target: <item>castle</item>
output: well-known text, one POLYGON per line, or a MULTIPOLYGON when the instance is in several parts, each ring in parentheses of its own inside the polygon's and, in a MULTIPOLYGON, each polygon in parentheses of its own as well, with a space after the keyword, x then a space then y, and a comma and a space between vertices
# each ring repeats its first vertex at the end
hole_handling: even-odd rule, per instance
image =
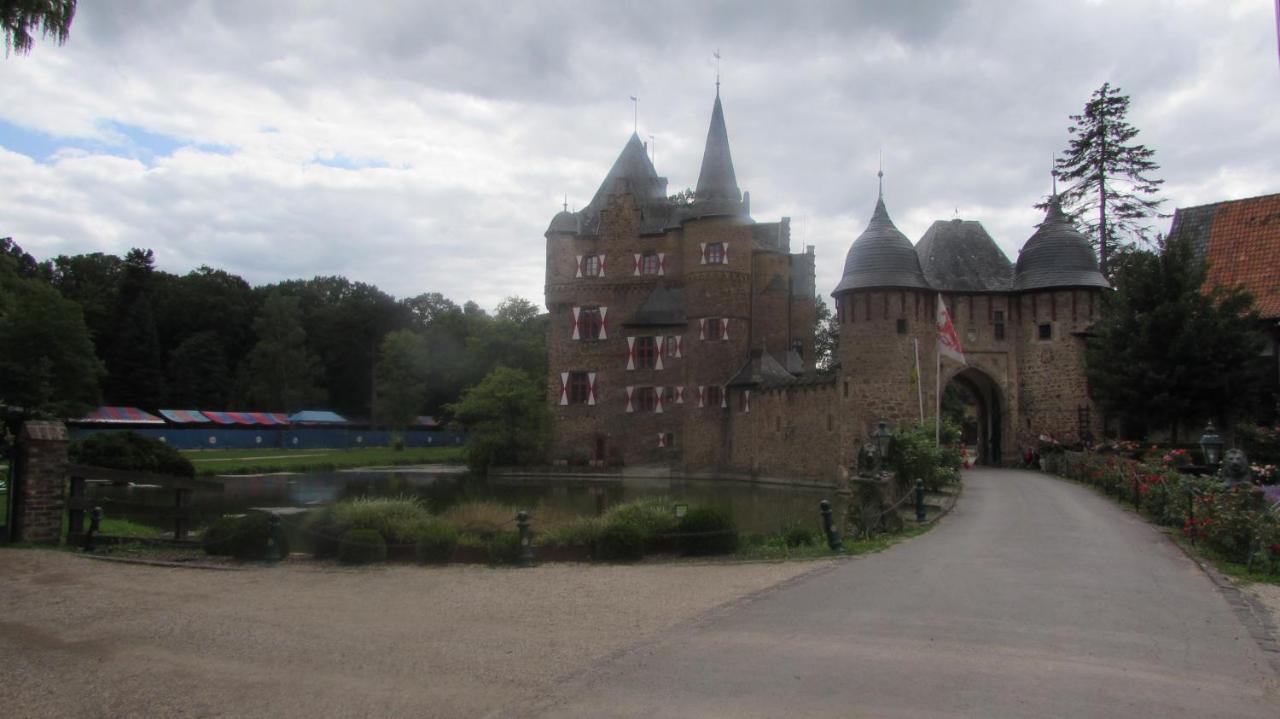
POLYGON ((660 465, 683 473, 730 472, 830 481, 850 466, 881 420, 898 429, 933 419, 938 388, 961 382, 977 400, 979 461, 1012 463, 1042 433, 1066 440, 1099 433, 1084 374, 1084 337, 1100 315, 1100 293, 1108 288, 1091 247, 1052 198, 1045 218, 1012 264, 977 221, 936 221, 915 246, 894 226, 881 195, 868 225, 847 253, 842 280, 832 293, 840 333, 834 368, 820 375, 814 365, 816 299, 814 250, 792 253, 789 218, 760 223, 750 217, 750 197, 737 185, 721 99, 717 90, 694 196, 667 196, 667 179, 658 176, 639 137, 633 133, 591 201, 578 212, 560 211, 551 221, 546 236, 546 305, 550 313, 548 397, 553 419, 548 454, 553 461, 610 465, 660 465), (934 361, 938 338, 935 319, 939 297, 950 310, 967 362, 934 361))

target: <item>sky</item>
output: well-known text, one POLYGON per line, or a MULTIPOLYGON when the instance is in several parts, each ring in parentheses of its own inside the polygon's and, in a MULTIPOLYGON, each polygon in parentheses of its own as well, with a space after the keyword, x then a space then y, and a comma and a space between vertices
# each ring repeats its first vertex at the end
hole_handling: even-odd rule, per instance
POLYGON ((936 219, 980 220, 1012 261, 1043 215, 1032 207, 1049 193, 1051 157, 1068 146, 1070 120, 1105 81, 1132 97, 1129 119, 1162 168, 1164 210, 1280 192, 1280 65, 1274 0, 1031 0, 808 2, 435 2, 387 0, 365 3, 276 0, 82 0, 65 46, 39 40, 29 55, 0 57, 0 231, 37 257, 151 247, 161 270, 183 274, 204 264, 237 273, 254 284, 336 273, 404 298, 431 291, 491 309, 507 295, 542 301, 547 224, 566 200, 573 210, 587 204, 633 130, 633 116, 672 192, 695 185, 714 96, 718 53, 721 93, 737 177, 759 222, 791 216, 793 250, 815 245, 820 296, 835 288, 849 247, 871 218, 882 157, 886 206, 899 229, 916 242, 936 219))

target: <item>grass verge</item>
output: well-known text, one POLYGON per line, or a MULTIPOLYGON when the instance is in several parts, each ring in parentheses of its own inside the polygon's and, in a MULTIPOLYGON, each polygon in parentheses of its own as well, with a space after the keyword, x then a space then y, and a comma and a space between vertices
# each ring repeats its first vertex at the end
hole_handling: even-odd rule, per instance
POLYGON ((453 464, 464 462, 463 447, 439 447, 409 448, 397 451, 389 447, 361 448, 338 450, 291 450, 283 449, 243 450, 190 450, 181 452, 194 464, 198 475, 254 474, 290 471, 295 472, 322 471, 377 466, 398 466, 422 464, 453 464))
POLYGON ((845 537, 843 555, 836 555, 828 547, 824 538, 811 545, 794 547, 788 547, 780 537, 772 536, 764 538, 763 542, 746 542, 731 558, 751 561, 772 560, 806 560, 827 559, 837 556, 856 556, 877 553, 905 540, 924 534, 938 523, 932 522, 926 525, 909 525, 900 533, 889 535, 878 535, 870 539, 855 540, 845 537))

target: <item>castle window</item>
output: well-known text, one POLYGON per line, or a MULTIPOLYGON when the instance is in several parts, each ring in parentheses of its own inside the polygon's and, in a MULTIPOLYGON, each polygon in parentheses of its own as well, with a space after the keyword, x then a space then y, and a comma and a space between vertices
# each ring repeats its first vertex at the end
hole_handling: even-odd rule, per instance
POLYGON ((588 403, 591 393, 590 379, 587 372, 571 372, 569 376, 568 387, 567 391, 569 404, 584 404, 588 403))
POLYGON ((1052 337, 1052 325, 1049 323, 1043 323, 1038 325, 1038 338, 1041 340, 1050 340, 1052 337))
POLYGON ((722 318, 714 317, 706 319, 706 339, 713 340, 718 340, 727 339, 727 318, 722 318))
POLYGON ((600 277, 602 264, 600 255, 588 255, 583 258, 582 265, 582 275, 585 277, 600 277))
POLYGON ((898 334, 907 334, 908 328, 908 324, 906 319, 901 319, 901 318, 896 321, 896 330, 898 334))
POLYGON ((674 433, 670 432, 659 433, 659 441, 658 446, 661 448, 670 448, 674 446, 674 433))
POLYGON ((804 346, 802 340, 795 340, 792 344, 792 349, 803 361, 804 355, 804 346))
POLYGON ((635 391, 635 410, 645 412, 652 412, 656 409, 657 403, 657 395, 654 387, 638 387, 635 391))
POLYGON ((833 415, 827 414, 827 428, 828 432, 833 431, 834 426, 833 419, 833 415))
POLYGON ((846 400, 849 396, 849 383, 846 379, 843 383, 843 395, 846 400))
POLYGON ((584 340, 596 340, 601 338, 601 332, 603 324, 600 308, 596 307, 584 307, 579 311, 578 324, 579 336, 584 340))
POLYGON ((665 355, 669 358, 679 358, 679 337, 675 336, 667 336, 665 340, 664 349, 665 355))
POLYGON ((1002 341, 1005 339, 1005 312, 1002 310, 998 310, 993 312, 994 336, 995 340, 1002 341))
POLYGON ((656 275, 660 274, 661 263, 658 254, 653 252, 649 252, 641 255, 641 275, 656 275))
POLYGON ((634 348, 635 358, 635 365, 637 369, 651 369, 655 367, 658 354, 657 351, 657 344, 654 337, 648 336, 636 337, 634 348))
POLYGON ((977 331, 975 327, 971 326, 966 329, 966 341, 969 343, 977 343, 977 331))
POLYGON ((710 407, 721 407, 723 400, 722 387, 718 385, 713 385, 706 388, 706 404, 710 407))
POLYGON ((706 249, 707 264, 725 264, 726 259, 724 243, 716 242, 707 244, 706 249))

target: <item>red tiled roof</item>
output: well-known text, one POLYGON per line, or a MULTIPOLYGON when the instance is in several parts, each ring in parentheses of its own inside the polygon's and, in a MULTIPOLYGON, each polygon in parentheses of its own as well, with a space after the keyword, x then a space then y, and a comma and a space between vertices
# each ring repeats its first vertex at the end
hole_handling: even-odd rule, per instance
POLYGON ((1264 319, 1280 318, 1280 193, 1252 198, 1221 202, 1193 208, 1181 208, 1176 211, 1170 235, 1185 234, 1190 235, 1198 255, 1207 260, 1209 267, 1205 286, 1229 286, 1242 285, 1253 294, 1257 308, 1264 319))

